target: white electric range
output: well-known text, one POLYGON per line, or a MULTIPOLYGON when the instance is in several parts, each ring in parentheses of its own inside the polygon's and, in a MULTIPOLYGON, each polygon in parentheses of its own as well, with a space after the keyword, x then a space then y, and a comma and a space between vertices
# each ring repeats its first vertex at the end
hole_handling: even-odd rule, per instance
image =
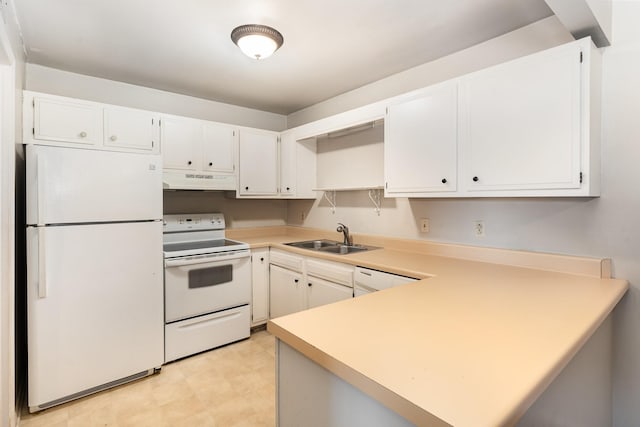
POLYGON ((246 338, 250 336, 251 269, 250 264, 250 253, 248 244, 225 238, 225 223, 223 214, 219 213, 204 214, 164 215, 163 220, 163 244, 165 271, 165 363, 203 351, 246 338))

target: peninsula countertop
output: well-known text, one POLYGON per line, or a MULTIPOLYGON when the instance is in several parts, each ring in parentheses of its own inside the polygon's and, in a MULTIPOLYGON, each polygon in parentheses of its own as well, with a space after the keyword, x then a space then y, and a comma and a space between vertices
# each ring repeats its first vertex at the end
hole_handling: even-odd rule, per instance
MULTIPOLYGON (((320 365, 417 425, 453 425, 457 426, 508 425, 515 423, 573 357, 611 312, 628 288, 626 280, 596 277, 589 272, 597 271, 599 259, 585 259, 586 265, 596 265, 593 269, 579 267, 569 274, 558 271, 565 264, 571 271, 582 259, 552 255, 543 263, 549 270, 477 261, 414 251, 410 250, 384 249, 346 255, 319 254, 321 258, 424 278, 417 282, 270 320, 267 329, 278 338, 320 365)), ((247 232, 241 237, 253 247, 270 246, 308 256, 317 256, 308 250, 291 248, 282 244, 307 236, 303 232, 287 230, 253 237, 247 232)))

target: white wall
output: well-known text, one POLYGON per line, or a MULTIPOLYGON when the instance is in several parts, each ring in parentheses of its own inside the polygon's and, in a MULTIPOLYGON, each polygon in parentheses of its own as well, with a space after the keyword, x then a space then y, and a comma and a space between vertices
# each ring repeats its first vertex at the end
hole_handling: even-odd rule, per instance
MULTIPOLYGON (((333 216, 328 205, 321 199, 312 202, 294 201, 289 203, 288 223, 334 230, 337 222, 344 222, 356 233, 367 233, 487 246, 613 258, 613 275, 630 280, 631 289, 616 310, 614 320, 614 356, 613 405, 615 426, 640 426, 640 310, 640 227, 636 224, 640 209, 640 166, 640 48, 640 1, 615 1, 613 5, 613 45, 603 50, 603 74, 602 196, 594 199, 466 199, 453 200, 402 199, 385 199, 381 215, 377 216, 365 192, 347 192, 337 194, 337 211, 333 216), (473 220, 485 220, 486 238, 475 238, 472 231, 473 220), (425 236, 418 233, 419 218, 430 218, 432 231, 425 236)), ((290 117, 290 124, 311 120, 375 100, 404 92, 415 82, 432 80, 433 76, 419 77, 420 73, 435 70, 440 79, 447 73, 451 78, 469 70, 479 64, 485 65, 488 58, 512 57, 566 42, 568 36, 553 17, 531 26, 442 59, 362 88, 305 110, 290 117), (404 83, 405 74, 410 83, 404 83)))
POLYGON ((282 115, 189 96, 164 91, 96 77, 78 74, 34 64, 27 64, 25 88, 29 90, 113 104, 190 117, 264 129, 278 131, 284 130, 286 126, 286 116, 282 115))
POLYGON ((430 85, 457 76, 466 74, 489 66, 573 40, 569 33, 556 18, 552 16, 526 27, 434 61, 410 69, 372 83, 293 113, 287 117, 287 127, 292 128, 322 118, 430 85))
POLYGON ((17 148, 15 135, 20 135, 21 124, 20 103, 20 92, 23 84, 24 66, 23 53, 12 2, 4 1, 0 4, 0 12, 2 19, 0 23, 0 382, 0 427, 14 426, 17 420, 15 387, 16 379, 15 359, 16 355, 14 343, 15 339, 14 327, 15 299, 15 223, 16 176, 15 172, 17 148))

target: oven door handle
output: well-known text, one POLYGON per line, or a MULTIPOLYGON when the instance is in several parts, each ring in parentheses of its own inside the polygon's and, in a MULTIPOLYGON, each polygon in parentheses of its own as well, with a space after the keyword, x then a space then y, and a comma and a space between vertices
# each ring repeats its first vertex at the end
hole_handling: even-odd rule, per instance
POLYGON ((200 264, 224 261, 250 257, 250 251, 240 251, 230 254, 203 256, 187 257, 175 259, 169 259, 165 260, 165 267, 176 267, 189 265, 200 264))

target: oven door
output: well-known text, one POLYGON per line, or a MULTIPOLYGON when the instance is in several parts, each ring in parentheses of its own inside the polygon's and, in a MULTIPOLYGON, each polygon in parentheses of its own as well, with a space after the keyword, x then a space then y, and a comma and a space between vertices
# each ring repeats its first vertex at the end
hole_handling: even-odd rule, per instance
POLYGON ((244 251, 225 252, 196 256, 189 256, 165 260, 165 319, 166 323, 188 318, 250 303, 251 293, 251 282, 250 251, 244 251))

